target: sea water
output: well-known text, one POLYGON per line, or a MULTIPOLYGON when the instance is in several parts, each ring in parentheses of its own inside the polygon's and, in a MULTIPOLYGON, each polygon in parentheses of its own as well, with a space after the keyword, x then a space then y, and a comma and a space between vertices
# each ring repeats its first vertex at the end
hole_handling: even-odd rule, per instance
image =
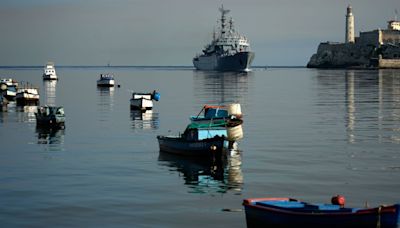
POLYGON ((0 222, 2 227, 26 226, 33 227, 246 227, 242 199, 253 197, 291 197, 310 202, 328 203, 332 195, 341 194, 346 197, 348 206, 363 207, 366 202, 370 206, 400 202, 400 74, 400 70, 320 70, 301 68, 283 68, 255 69, 249 73, 224 73, 195 71, 191 68, 157 67, 57 67, 58 81, 42 81, 42 68, 0 68, 0 77, 11 77, 22 83, 29 83, 40 88, 40 104, 64 106, 66 117, 65 129, 54 131, 36 128, 35 107, 18 107, 12 102, 0 112, 0 222), (177 135, 185 129, 191 115, 197 115, 205 104, 227 104, 240 102, 244 120, 244 138, 238 143, 238 150, 232 152, 220 163, 204 160, 174 156, 159 152, 156 135, 177 135), (157 90, 162 95, 151 112, 143 113, 132 112, 128 104, 133 92, 151 92, 157 90), (113 73, 118 86, 114 88, 96 88, 96 81, 101 73, 113 73))

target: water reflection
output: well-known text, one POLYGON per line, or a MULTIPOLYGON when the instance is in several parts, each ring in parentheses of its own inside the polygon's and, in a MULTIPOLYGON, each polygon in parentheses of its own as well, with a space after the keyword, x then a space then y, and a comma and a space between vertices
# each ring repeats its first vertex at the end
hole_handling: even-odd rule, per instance
POLYGON ((249 82, 254 77, 253 72, 242 73, 238 72, 217 72, 197 71, 193 71, 194 92, 195 97, 197 100, 197 104, 217 104, 238 103, 245 104, 246 102, 248 92, 249 82))
POLYGON ((186 185, 190 188, 190 193, 199 193, 201 194, 208 193, 212 194, 217 193, 226 193, 229 191, 239 194, 242 190, 243 180, 243 176, 241 168, 241 153, 238 151, 231 151, 231 153, 222 159, 212 160, 214 159, 203 159, 174 155, 160 151, 159 157, 160 165, 169 167, 171 171, 176 171, 180 174, 182 174, 186 185))
POLYGON ((98 110, 97 111, 100 115, 100 121, 105 122, 107 122, 111 120, 111 112, 113 111, 114 107, 114 96, 115 88, 113 87, 97 87, 97 94, 98 99, 97 106, 98 110))
POLYGON ((37 111, 37 106, 15 106, 17 117, 17 122, 30 122, 28 123, 36 122, 36 118, 35 114, 37 111))
MULTIPOLYGON (((321 101, 319 105, 325 108, 331 108, 333 114, 342 108, 339 106, 344 105, 345 115, 345 125, 347 136, 348 143, 356 143, 357 141, 376 140, 379 142, 385 142, 400 143, 400 71, 396 70, 349 70, 345 71, 323 70, 319 70, 318 73, 319 92, 318 97, 321 101)), ((327 121, 333 121, 333 116, 324 120, 327 121)))
POLYGON ((130 115, 131 116, 132 128, 137 129, 158 129, 159 127, 159 117, 158 113, 153 111, 154 110, 147 110, 143 112, 139 110, 131 110, 130 115))
POLYGON ((56 94, 57 80, 45 80, 44 82, 43 80, 44 90, 44 100, 46 105, 51 106, 56 106, 56 94))
MULTIPOLYGON (((56 144, 60 145, 64 144, 65 129, 54 128, 46 127, 38 127, 37 125, 36 130, 38 140, 37 143, 40 144, 56 144)), ((60 149, 58 146, 57 149, 60 149)))

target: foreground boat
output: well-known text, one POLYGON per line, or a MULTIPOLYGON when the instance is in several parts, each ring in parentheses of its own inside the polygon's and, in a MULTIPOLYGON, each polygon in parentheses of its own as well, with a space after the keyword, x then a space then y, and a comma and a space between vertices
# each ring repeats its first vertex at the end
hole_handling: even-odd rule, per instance
POLYGON ((37 124, 37 126, 49 127, 60 128, 64 128, 65 126, 65 115, 63 107, 45 106, 38 107, 37 112, 38 113, 35 113, 37 124))
POLYGON ((44 80, 58 80, 58 76, 57 78, 55 67, 53 62, 48 62, 44 68, 43 79, 44 80))
POLYGON ((192 129, 188 128, 182 135, 178 136, 157 136, 158 141, 159 143, 160 151, 175 154, 189 156, 194 156, 209 157, 220 156, 225 145, 225 134, 226 130, 222 128, 214 129, 192 129))
POLYGON ((317 227, 339 227, 373 228, 377 227, 384 228, 394 228, 399 226, 399 215, 400 205, 396 204, 388 206, 382 206, 374 208, 348 208, 343 205, 329 204, 310 204, 289 198, 250 198, 244 200, 243 203, 245 210, 247 227, 306 227, 310 228, 317 227))
POLYGON ((229 119, 222 123, 208 123, 204 124, 198 123, 192 123, 188 125, 183 134, 176 136, 157 136, 158 141, 159 143, 160 151, 176 154, 190 156, 196 156, 211 157, 220 156, 224 148, 228 148, 233 145, 234 142, 244 136, 240 125, 244 122, 240 119, 229 119), (240 127, 239 131, 237 127, 240 127))
POLYGON ((193 60, 194 67, 199 70, 224 71, 250 71, 250 67, 255 55, 250 49, 250 44, 248 39, 244 36, 235 31, 233 20, 231 19, 227 21, 226 15, 231 10, 227 10, 222 7, 219 9, 221 13, 220 26, 220 31, 214 33, 212 42, 205 47, 202 54, 198 54, 193 60))
POLYGON ((152 92, 154 93, 132 93, 132 97, 130 100, 130 106, 132 110, 139 110, 143 111, 150 110, 153 108, 153 100, 158 101, 159 101, 160 97, 160 95, 158 92, 154 91, 152 92))
POLYGON ((98 81, 97 79, 97 86, 102 87, 114 87, 115 83, 114 76, 111 74, 100 74, 100 77, 98 81))

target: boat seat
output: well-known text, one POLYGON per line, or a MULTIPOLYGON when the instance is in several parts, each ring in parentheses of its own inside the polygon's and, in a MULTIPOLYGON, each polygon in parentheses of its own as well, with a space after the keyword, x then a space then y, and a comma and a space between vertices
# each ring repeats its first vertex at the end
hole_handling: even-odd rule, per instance
POLYGON ((294 201, 259 201, 261 202, 257 202, 256 205, 265 206, 269 207, 272 206, 278 208, 304 208, 305 206, 306 205, 302 202, 294 201))

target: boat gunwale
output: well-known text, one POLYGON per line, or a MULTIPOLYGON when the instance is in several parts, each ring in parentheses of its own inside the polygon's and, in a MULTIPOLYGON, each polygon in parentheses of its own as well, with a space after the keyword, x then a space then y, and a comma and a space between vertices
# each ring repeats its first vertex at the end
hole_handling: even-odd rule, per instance
POLYGON ((313 217, 320 216, 320 217, 325 216, 354 216, 373 215, 378 213, 382 214, 385 213, 396 213, 396 208, 400 208, 400 204, 386 205, 382 205, 378 207, 370 208, 360 208, 356 211, 337 211, 323 212, 313 213, 305 211, 295 211, 278 207, 257 205, 255 203, 263 201, 290 201, 306 203, 295 199, 289 198, 251 198, 243 200, 243 205, 245 208, 247 207, 260 210, 265 211, 290 215, 307 216, 313 217))

